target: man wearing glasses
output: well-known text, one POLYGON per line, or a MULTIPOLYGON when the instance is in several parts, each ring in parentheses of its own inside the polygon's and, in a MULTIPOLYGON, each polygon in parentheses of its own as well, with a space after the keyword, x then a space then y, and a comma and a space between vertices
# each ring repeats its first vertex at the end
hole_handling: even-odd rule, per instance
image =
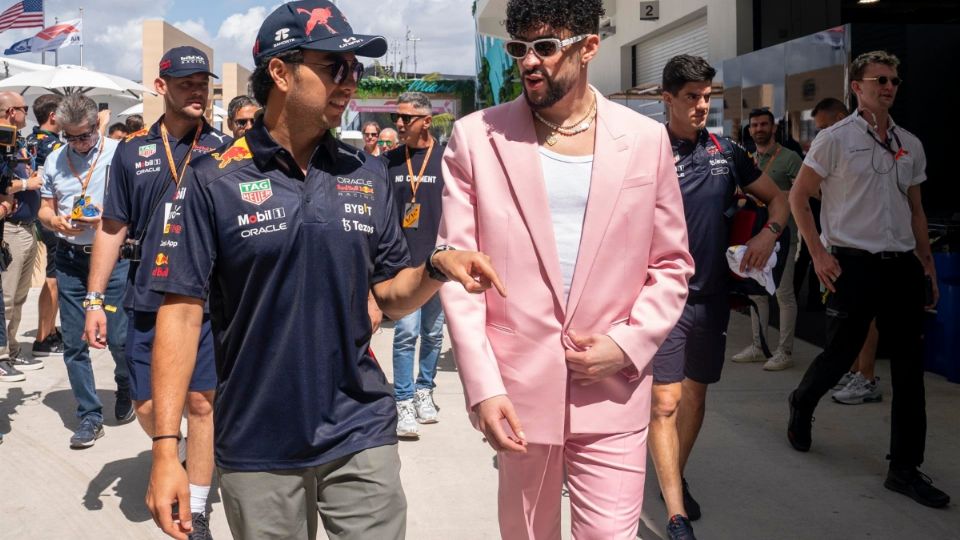
MULTIPOLYGON (((183 211, 183 201, 190 194, 179 185, 184 169, 194 160, 231 141, 229 137, 210 126, 204 119, 212 73, 205 53, 193 47, 174 47, 163 55, 159 63, 159 77, 154 81, 155 89, 164 99, 164 114, 151 128, 131 135, 121 144, 113 160, 101 227, 97 234, 88 282, 87 297, 92 301, 104 293, 119 252, 131 265, 123 306, 127 320, 127 341, 126 356, 131 382, 131 395, 138 422, 149 437, 155 436, 151 384, 151 355, 156 327, 156 315, 164 296, 151 290, 149 285, 153 273, 158 272, 155 261, 166 257, 167 249, 178 242, 178 235, 167 229, 172 216, 183 211)), ((209 321, 205 321, 202 329, 196 365, 190 380, 186 411, 189 438, 184 443, 191 496, 189 507, 193 517, 197 540, 208 538, 206 504, 213 472, 213 402, 217 381, 209 321)), ((113 331, 104 310, 92 309, 86 313, 85 339, 95 348, 102 348, 113 331)))
POLYGON ((378 142, 381 129, 378 123, 372 121, 364 124, 361 131, 364 145, 364 151, 374 156, 378 156, 381 155, 378 142))
POLYGON ((61 240, 56 255, 56 269, 61 321, 65 348, 64 358, 71 387, 78 404, 79 426, 70 440, 71 448, 88 448, 104 435, 102 405, 97 394, 88 346, 84 341, 84 312, 88 309, 103 309, 110 326, 109 338, 105 342, 116 365, 114 373, 117 387, 115 414, 118 420, 129 418, 130 402, 130 383, 124 353, 126 334, 126 319, 118 308, 122 302, 128 265, 127 261, 121 261, 111 273, 101 296, 94 302, 85 301, 86 285, 95 233, 101 218, 107 171, 118 145, 117 141, 99 135, 97 103, 80 94, 70 94, 57 106, 56 115, 67 144, 53 151, 47 159, 43 173, 44 181, 39 219, 44 226, 57 233, 61 240))
POLYGON ((257 113, 260 109, 259 105, 252 97, 245 95, 241 95, 233 98, 228 105, 228 117, 227 124, 233 135, 234 139, 238 139, 244 135, 253 125, 257 113))
MULTIPOLYGON (((441 216, 443 181, 441 166, 445 145, 440 144, 431 133, 432 106, 428 97, 419 91, 400 94, 397 101, 397 112, 391 115, 404 144, 385 154, 388 170, 388 177, 394 184, 394 193, 403 232, 410 252, 411 264, 415 266, 421 265, 434 250, 441 216)), ((399 438, 419 439, 418 423, 431 424, 438 422, 438 408, 433 398, 434 382, 443 339, 443 313, 439 295, 432 298, 418 310, 396 322, 393 345, 394 390, 398 416, 397 434, 399 438), (419 374, 414 381, 415 357, 418 337, 421 342, 418 356, 419 374)))
POLYGON ((651 359, 681 314, 693 265, 688 251, 681 198, 666 130, 659 124, 610 101, 588 85, 588 66, 600 49, 599 20, 604 11, 600 0, 510 0, 506 5, 507 53, 518 61, 524 95, 514 101, 473 114, 456 122, 444 159, 445 196, 439 241, 471 250, 481 246, 510 289, 508 298, 469 296, 449 287, 440 292, 471 417, 498 455, 500 532, 504 539, 559 538, 563 484, 570 488, 572 538, 635 538, 644 496, 647 430, 651 401, 651 359))
POLYGON ((397 147, 399 140, 397 131, 389 127, 381 129, 377 144, 381 154, 390 151, 397 147))
POLYGON ((396 539, 405 536, 406 503, 400 481, 395 408, 391 387, 369 351, 371 324, 366 307, 370 289, 384 312, 396 321, 432 298, 447 275, 478 293, 499 282, 483 254, 455 250, 438 254, 430 267, 408 268, 410 260, 384 162, 336 140, 329 131, 340 123, 364 70, 356 55, 379 57, 387 51, 384 37, 355 34, 338 8, 327 0, 307 0, 283 4, 264 19, 253 48, 255 66, 250 86, 265 112, 243 138, 215 155, 192 162, 181 185, 187 194, 181 213, 169 220, 172 244, 153 263, 153 288, 167 294, 159 311, 153 361, 153 384, 156 431, 148 506, 164 532, 179 539, 196 529, 187 506, 188 482, 176 454, 179 424, 200 334, 205 297, 209 301, 219 379, 215 415, 215 455, 225 512, 234 538, 316 538, 320 513, 330 537, 345 539, 396 539), (179 503, 179 515, 170 517, 173 502, 179 503))
POLYGON ((884 51, 872 51, 858 56, 850 66, 851 89, 857 99, 857 112, 817 134, 789 197, 801 234, 806 238, 818 238, 808 199, 822 192, 821 240, 808 243, 816 274, 829 293, 826 305, 826 344, 789 397, 788 439, 796 451, 807 452, 812 447, 812 415, 821 397, 842 377, 860 351, 872 320, 891 348, 891 375, 894 391, 891 416, 890 464, 884 486, 929 507, 946 507, 951 497, 932 485, 932 480, 917 469, 924 460, 926 425, 922 334, 925 308, 934 309, 938 300, 937 279, 919 185, 927 179, 924 149, 918 138, 895 123, 890 115, 901 80, 898 75, 899 59, 884 51))

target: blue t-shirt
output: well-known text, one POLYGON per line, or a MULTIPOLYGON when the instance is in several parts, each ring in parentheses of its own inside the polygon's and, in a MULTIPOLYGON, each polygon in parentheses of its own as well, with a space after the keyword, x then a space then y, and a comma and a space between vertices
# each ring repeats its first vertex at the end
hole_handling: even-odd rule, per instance
MULTIPOLYGON (((160 128, 163 117, 147 130, 142 130, 127 137, 119 146, 112 161, 103 215, 104 219, 117 221, 128 225, 128 238, 139 238, 143 235, 141 246, 141 261, 152 261, 158 252, 164 221, 170 213, 179 211, 180 202, 174 200, 177 192, 166 154, 160 128)), ((151 264, 131 262, 124 301, 124 308, 146 312, 157 312, 164 296, 149 289, 151 264)), ((232 138, 220 132, 204 122, 197 143, 193 147, 192 160, 232 142, 232 138)), ((167 135, 174 161, 180 171, 196 135, 196 130, 191 130, 180 139, 167 135)))
POLYGON ((688 231, 689 249, 695 263, 695 273, 689 283, 689 299, 728 293, 728 281, 729 271, 725 254, 729 244, 729 220, 724 214, 732 205, 737 186, 745 188, 762 175, 747 151, 740 145, 725 137, 718 140, 722 148, 717 147, 706 130, 701 130, 695 143, 670 135, 683 202, 688 231))
POLYGON ((218 155, 198 159, 188 169, 182 185, 185 190, 183 211, 169 220, 163 246, 153 261, 153 290, 209 300, 219 383, 214 412, 216 464, 233 470, 258 471, 313 467, 365 449, 396 443, 396 409, 391 385, 369 351, 371 328, 367 312, 367 296, 371 285, 391 278, 410 263, 384 162, 326 136, 314 153, 305 179, 291 154, 272 139, 260 119, 248 133, 218 155))
MULTIPOLYGON (((442 159, 446 146, 436 141, 416 193, 416 200, 420 207, 419 223, 414 227, 402 228, 411 254, 411 266, 422 265, 435 248, 442 212, 442 198, 443 188, 442 159)), ((398 215, 402 218, 406 205, 412 203, 413 193, 409 171, 406 162, 406 146, 403 145, 383 155, 388 167, 388 176, 394 185, 395 202, 398 209, 398 215)), ((411 167, 415 176, 419 173, 427 153, 427 148, 411 149, 411 167)))

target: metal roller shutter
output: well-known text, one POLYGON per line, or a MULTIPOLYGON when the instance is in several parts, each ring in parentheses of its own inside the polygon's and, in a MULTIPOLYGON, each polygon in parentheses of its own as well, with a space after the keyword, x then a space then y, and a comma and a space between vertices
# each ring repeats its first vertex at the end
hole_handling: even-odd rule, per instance
POLYGON ((661 82, 663 68, 668 60, 674 56, 681 54, 688 54, 702 57, 709 60, 709 44, 706 15, 663 33, 633 45, 633 56, 636 60, 634 65, 633 80, 633 86, 648 84, 657 84, 661 82))

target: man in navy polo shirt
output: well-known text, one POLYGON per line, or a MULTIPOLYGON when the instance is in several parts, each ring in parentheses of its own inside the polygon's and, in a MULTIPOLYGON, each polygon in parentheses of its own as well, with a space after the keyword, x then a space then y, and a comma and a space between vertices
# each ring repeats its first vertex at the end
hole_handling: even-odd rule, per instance
MULTIPOLYGON (((149 289, 149 283, 155 260, 164 249, 175 244, 177 239, 162 234, 172 215, 182 212, 184 190, 178 188, 184 169, 191 161, 232 140, 206 123, 203 117, 207 104, 211 74, 206 54, 192 46, 171 48, 163 55, 154 88, 164 99, 165 113, 150 129, 131 134, 118 149, 112 163, 110 181, 104 207, 103 224, 97 233, 88 282, 88 296, 103 292, 123 244, 128 238, 141 252, 124 254, 131 262, 124 305, 128 317, 126 356, 131 382, 131 392, 139 422, 149 437, 154 435, 150 380, 151 358, 157 311, 164 296, 149 289)), ((205 321, 201 335, 198 359, 190 384, 187 402, 187 417, 189 430, 187 472, 190 479, 191 509, 197 529, 206 528, 205 506, 213 471, 213 400, 216 387, 216 374, 213 356, 213 342, 209 322, 205 321)), ((93 310, 86 313, 86 338, 93 348, 103 348, 109 328, 103 310, 93 310)))
POLYGON ((338 125, 364 71, 354 55, 379 57, 387 51, 383 37, 355 34, 338 8, 327 0, 308 0, 283 4, 265 19, 254 46, 253 94, 266 110, 251 130, 227 149, 197 160, 187 170, 182 189, 187 190, 182 213, 171 218, 166 238, 176 243, 163 247, 153 260, 153 288, 167 294, 158 314, 153 366, 153 388, 156 431, 148 506, 164 532, 179 539, 194 529, 186 507, 187 481, 175 455, 178 427, 201 328, 204 299, 209 298, 219 380, 215 413, 215 455, 226 515, 234 538, 316 538, 319 512, 329 536, 342 539, 404 538, 407 506, 400 482, 393 394, 383 373, 368 351, 372 331, 366 308, 370 289, 385 313, 395 320, 415 310, 435 294, 445 276, 455 277, 471 293, 501 284, 483 254, 438 248, 424 267, 408 268, 410 260, 384 163, 335 140, 329 130, 338 125), (175 500, 179 505, 179 524, 170 515, 175 500))

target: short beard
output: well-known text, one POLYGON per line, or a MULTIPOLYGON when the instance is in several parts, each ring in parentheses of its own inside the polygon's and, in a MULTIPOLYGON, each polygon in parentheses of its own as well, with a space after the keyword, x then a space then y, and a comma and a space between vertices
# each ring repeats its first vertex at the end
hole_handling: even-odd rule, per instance
POLYGON ((767 136, 766 136, 765 140, 761 140, 761 138, 759 137, 753 137, 755 143, 766 146, 766 145, 770 144, 773 139, 773 135, 771 134, 767 136))
POLYGON ((525 84, 523 87, 523 92, 529 106, 534 110, 542 110, 552 107, 567 95, 573 87, 573 82, 569 81, 557 80, 551 79, 542 69, 534 69, 524 72, 523 76, 538 73, 542 76, 547 89, 543 98, 538 102, 533 101, 528 93, 525 84))

